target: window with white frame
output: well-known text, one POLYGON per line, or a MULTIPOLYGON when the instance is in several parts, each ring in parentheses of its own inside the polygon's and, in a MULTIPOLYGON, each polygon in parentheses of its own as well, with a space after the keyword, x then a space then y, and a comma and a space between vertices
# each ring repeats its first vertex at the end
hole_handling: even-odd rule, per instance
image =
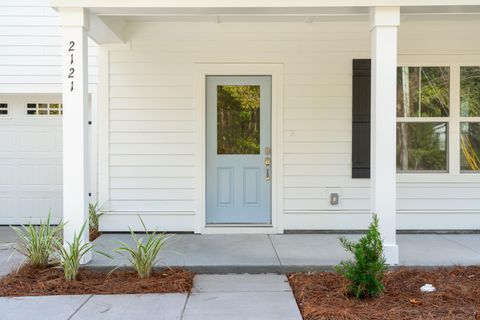
POLYGON ((401 66, 397 71, 397 172, 448 172, 452 173, 469 172, 478 172, 480 168, 480 66, 422 67, 401 66), (455 101, 450 101, 451 97, 459 97, 455 101))
POLYGON ((480 171, 480 67, 465 66, 460 68, 460 170, 464 172, 480 171))
POLYGON ((9 107, 7 103, 0 103, 0 117, 5 117, 9 116, 9 107))
POLYGON ((448 141, 450 114, 450 67, 413 67, 405 66, 398 68, 397 73, 397 172, 412 172, 425 171, 444 172, 448 170, 448 141))
POLYGON ((63 114, 63 105, 58 103, 27 103, 27 115, 32 116, 59 116, 63 114))

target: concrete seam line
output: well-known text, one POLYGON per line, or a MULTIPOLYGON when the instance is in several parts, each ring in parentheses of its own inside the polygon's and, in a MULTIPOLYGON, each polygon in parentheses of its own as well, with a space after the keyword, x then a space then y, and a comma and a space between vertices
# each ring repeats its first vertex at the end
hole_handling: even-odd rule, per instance
POLYGON ((282 263, 277 251, 274 244, 272 238, 271 240, 271 235, 267 235, 269 239, 271 244, 276 256, 280 266, 282 266, 282 263))
POLYGON ((179 320, 182 320, 183 319, 186 308, 191 292, 190 291, 187 295, 187 297, 186 297, 184 305, 181 313, 180 316, 179 320))
POLYGON ((67 318, 67 320, 71 320, 85 304, 93 297, 93 294, 91 294, 75 311, 67 318))
POLYGON ((464 248, 477 254, 480 254, 480 252, 462 243, 455 239, 450 239, 446 237, 448 235, 443 235, 439 234, 438 236, 446 240, 447 241, 452 242, 464 248))

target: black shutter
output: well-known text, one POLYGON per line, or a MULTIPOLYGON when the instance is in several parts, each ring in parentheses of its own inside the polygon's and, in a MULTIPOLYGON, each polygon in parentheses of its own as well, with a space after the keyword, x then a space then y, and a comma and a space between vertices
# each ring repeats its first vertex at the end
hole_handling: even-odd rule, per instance
POLYGON ((352 178, 370 178, 370 134, 371 112, 371 59, 353 59, 353 66, 352 91, 352 178))

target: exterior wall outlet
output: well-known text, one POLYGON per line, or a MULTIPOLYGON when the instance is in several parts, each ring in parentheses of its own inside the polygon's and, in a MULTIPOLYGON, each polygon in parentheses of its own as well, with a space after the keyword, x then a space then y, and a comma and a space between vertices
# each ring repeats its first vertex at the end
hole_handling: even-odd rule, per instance
POLYGON ((330 204, 333 205, 338 205, 339 201, 339 194, 337 193, 331 193, 330 196, 330 204))

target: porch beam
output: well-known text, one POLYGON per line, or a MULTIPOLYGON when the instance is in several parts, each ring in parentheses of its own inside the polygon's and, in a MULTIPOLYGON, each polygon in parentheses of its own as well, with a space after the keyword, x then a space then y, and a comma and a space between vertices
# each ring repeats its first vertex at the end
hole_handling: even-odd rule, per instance
POLYGON ((125 42, 125 21, 123 17, 100 17, 95 14, 90 14, 89 21, 90 29, 88 35, 98 44, 116 44, 125 42))
POLYGON ((396 79, 397 57, 397 31, 400 21, 400 7, 371 7, 370 14, 371 56, 372 60, 371 85, 371 196, 371 214, 376 213, 380 221, 380 231, 384 240, 385 257, 388 264, 394 265, 399 263, 399 251, 396 242, 396 79))
MULTIPOLYGON (((88 12, 83 8, 60 8, 59 14, 62 38, 62 83, 63 105, 63 219, 66 224, 64 228, 64 242, 73 240, 74 234, 79 232, 84 224, 86 226, 80 237, 84 243, 88 242, 88 228, 89 182, 90 173, 89 162, 88 131, 88 64, 87 60, 88 54, 87 34, 89 26, 88 12)), ((87 263, 92 256, 85 256, 82 263, 87 263)))

